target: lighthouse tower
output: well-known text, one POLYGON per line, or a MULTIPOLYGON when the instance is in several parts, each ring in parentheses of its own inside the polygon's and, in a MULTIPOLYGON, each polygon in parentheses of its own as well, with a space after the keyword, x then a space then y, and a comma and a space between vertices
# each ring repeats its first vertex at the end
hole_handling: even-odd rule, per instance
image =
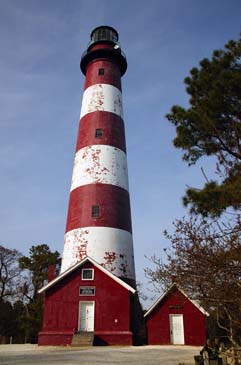
POLYGON ((125 74, 127 67, 126 58, 122 51, 118 42, 118 32, 110 26, 99 26, 92 31, 90 42, 81 59, 80 66, 81 70, 85 76, 85 83, 80 116, 80 123, 77 140, 69 202, 61 272, 61 274, 88 255, 103 267, 135 288, 135 276, 131 220, 125 136, 122 102, 121 77, 125 74))

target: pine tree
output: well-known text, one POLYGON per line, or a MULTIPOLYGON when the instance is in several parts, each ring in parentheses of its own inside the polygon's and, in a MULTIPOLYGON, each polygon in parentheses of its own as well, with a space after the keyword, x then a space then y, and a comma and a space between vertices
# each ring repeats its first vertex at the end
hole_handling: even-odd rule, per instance
POLYGON ((241 205, 241 93, 241 38, 237 41, 231 41, 225 46, 225 50, 214 50, 211 60, 205 58, 200 63, 200 67, 191 69, 190 74, 184 81, 187 86, 186 90, 190 97, 190 107, 186 109, 177 105, 173 106, 171 112, 166 117, 176 128, 176 136, 173 142, 175 147, 184 150, 183 159, 191 165, 203 156, 215 156, 217 161, 217 173, 219 177, 217 180, 208 181, 202 189, 189 188, 183 200, 185 206, 190 205, 192 213, 200 213, 204 216, 219 216, 229 207, 239 210, 241 205))
POLYGON ((28 303, 25 308, 26 310, 24 324, 26 336, 26 340, 36 341, 38 332, 40 331, 42 323, 43 303, 42 297, 38 294, 38 290, 46 283, 48 276, 48 269, 50 265, 55 265, 57 271, 60 264, 60 256, 59 251, 51 252, 49 246, 45 244, 41 244, 43 245, 32 246, 29 251, 29 257, 25 256, 21 257, 19 261, 21 268, 29 271, 30 277, 28 281, 26 281, 22 287, 23 296, 25 297, 28 303))

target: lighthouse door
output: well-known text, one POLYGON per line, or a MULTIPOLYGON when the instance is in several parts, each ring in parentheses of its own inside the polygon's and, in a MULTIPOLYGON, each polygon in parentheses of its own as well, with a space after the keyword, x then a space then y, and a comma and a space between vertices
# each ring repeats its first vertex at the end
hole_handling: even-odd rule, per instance
POLYGON ((94 331, 94 302, 80 302, 79 305, 79 330, 81 331, 90 332, 94 331))

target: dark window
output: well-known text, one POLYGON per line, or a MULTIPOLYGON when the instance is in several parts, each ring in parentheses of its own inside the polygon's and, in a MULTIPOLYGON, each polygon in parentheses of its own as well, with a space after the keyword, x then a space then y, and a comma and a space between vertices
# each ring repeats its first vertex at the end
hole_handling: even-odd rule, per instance
POLYGON ((93 206, 92 207, 92 217, 94 218, 98 218, 99 216, 100 211, 99 206, 95 205, 93 206))
POLYGON ((98 138, 102 138, 103 132, 103 130, 101 129, 96 129, 95 132, 95 137, 98 138))
POLYGON ((93 280, 94 276, 94 270, 92 269, 82 269, 82 280, 93 280))
POLYGON ((99 68, 98 73, 98 75, 104 75, 104 68, 99 68))

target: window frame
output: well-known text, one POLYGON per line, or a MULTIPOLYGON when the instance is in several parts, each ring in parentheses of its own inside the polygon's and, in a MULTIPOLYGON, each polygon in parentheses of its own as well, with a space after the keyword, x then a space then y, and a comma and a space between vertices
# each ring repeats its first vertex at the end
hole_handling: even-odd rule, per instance
POLYGON ((97 219, 100 217, 100 206, 98 205, 92 205, 92 207, 91 214, 92 218, 97 219), (98 214, 97 212, 98 210, 98 214))
POLYGON ((81 272, 81 279, 84 281, 90 281, 94 280, 94 269, 92 268, 83 268, 81 272), (84 272, 88 272, 86 271, 91 271, 92 273, 92 277, 90 278, 84 278, 84 272))
POLYGON ((98 71, 98 76, 104 76, 105 73, 105 69, 103 68, 99 68, 98 71))
POLYGON ((99 139, 103 138, 103 129, 101 128, 96 128, 95 131, 95 138, 99 139), (98 134, 99 133, 101 134, 98 134))

